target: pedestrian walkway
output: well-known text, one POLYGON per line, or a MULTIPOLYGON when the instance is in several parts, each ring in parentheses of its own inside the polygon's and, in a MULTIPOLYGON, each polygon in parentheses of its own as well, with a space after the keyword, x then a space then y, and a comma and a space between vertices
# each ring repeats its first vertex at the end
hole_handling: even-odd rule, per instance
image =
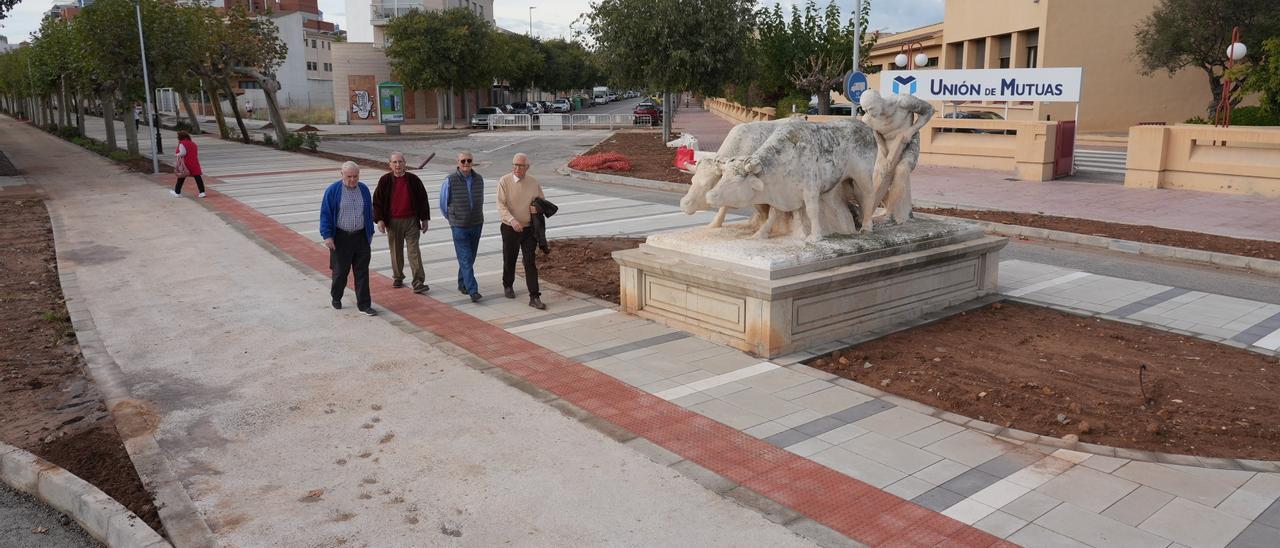
MULTIPOLYGON (((999 538, 1026 546, 1273 546, 1280 533, 1280 467, 1275 463, 1171 456, 1082 445, 1064 450, 1060 441, 1037 438, 945 413, 803 366, 813 352, 765 361, 614 310, 610 305, 561 290, 543 293, 549 311, 533 311, 522 302, 491 297, 477 304, 451 292, 449 284, 425 298, 390 289, 387 277, 375 278, 374 303, 632 434, 648 439, 684 459, 860 542, 930 545, 945 539, 984 546, 999 538)), ((1002 263, 1001 292, 1011 297, 1159 325, 1262 350, 1280 338, 1280 309, 1270 305, 1019 261, 1002 263)), ((321 186, 308 171, 291 175, 245 166, 218 186, 207 205, 232 217, 291 257, 322 271, 326 263, 311 221, 291 195, 309 193, 317 203, 321 186)), ((675 207, 619 203, 626 208, 645 208, 639 219, 603 220, 585 211, 563 228, 565 234, 641 233, 704 220, 663 213, 675 207)), ((444 242, 425 239, 429 278, 452 281, 451 256, 430 253, 444 242)), ((497 288, 496 241, 482 242, 481 287, 497 288)), ((584 210, 616 199, 549 187, 547 192, 584 210)))

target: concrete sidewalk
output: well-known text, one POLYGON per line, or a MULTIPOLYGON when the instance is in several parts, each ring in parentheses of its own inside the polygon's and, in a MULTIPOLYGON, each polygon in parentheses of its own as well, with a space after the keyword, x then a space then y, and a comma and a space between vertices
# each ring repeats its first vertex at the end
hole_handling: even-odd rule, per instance
MULTIPOLYGON (((1013 211, 1089 219, 1135 225, 1146 225, 1241 238, 1280 241, 1280 199, 1241 195, 1166 189, 1151 190, 1128 188, 1110 181, 1053 181, 1047 182, 1011 181, 1012 173, 925 165, 917 168, 912 177, 913 200, 919 206, 959 207, 1013 211)), ((694 107, 678 113, 675 126, 698 137, 704 150, 716 150, 734 124, 710 112, 694 107)))
POLYGON ((49 192, 61 272, 76 277, 106 349, 124 371, 123 381, 150 418, 146 424, 221 545, 603 545, 808 545, 805 539, 593 430, 473 366, 484 362, 390 314, 375 319, 329 308, 325 276, 254 244, 259 235, 219 219, 234 213, 233 200, 213 194, 205 201, 173 198, 153 182, 34 129, 2 119, 0 148, 13 154, 31 182, 49 192))
MULTIPOLYGON (((434 333, 606 420, 662 445, 682 458, 751 490, 862 542, 939 538, 939 531, 979 531, 1025 545, 1160 546, 1266 546, 1280 531, 1280 465, 1264 463, 1162 455, 1081 445, 1065 451, 1060 445, 934 410, 796 364, 812 352, 767 362, 615 311, 607 304, 562 291, 544 292, 549 311, 531 310, 521 300, 487 299, 478 304, 446 291, 453 272, 446 235, 431 231, 423 244, 431 284, 445 282, 445 291, 427 299, 391 289, 385 277, 375 281, 374 305, 396 311, 413 325, 434 333)), ((1197 334, 1268 352, 1280 345, 1280 306, 1017 261, 1005 261, 1001 289, 1005 295, 1197 334)), ((295 259, 322 270, 325 261, 316 244, 314 205, 321 190, 310 168, 283 174, 256 163, 289 164, 277 151, 214 140, 205 148, 229 163, 208 204, 295 259)), ((548 188, 559 202, 584 205, 562 209, 558 235, 636 234, 703 221, 679 215, 674 207, 548 188), (635 217, 618 218, 610 209, 636 212, 635 217)), ((497 288, 497 241, 483 240, 478 268, 482 287, 497 288)), ((991 544, 991 537, 977 536, 970 544, 991 544)), ((381 246, 374 260, 386 262, 381 246)))

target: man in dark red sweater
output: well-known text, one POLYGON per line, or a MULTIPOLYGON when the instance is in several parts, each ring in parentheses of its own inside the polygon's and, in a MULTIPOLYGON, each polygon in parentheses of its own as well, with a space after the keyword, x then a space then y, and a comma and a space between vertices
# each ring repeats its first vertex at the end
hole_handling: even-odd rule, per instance
POLYGON ((380 177, 373 196, 373 217, 379 231, 387 234, 393 275, 393 288, 404 287, 404 247, 408 245, 408 256, 413 276, 412 286, 414 293, 425 293, 430 289, 426 282, 419 244, 419 235, 427 231, 430 217, 430 206, 424 185, 416 175, 407 171, 404 155, 399 152, 392 152, 389 161, 391 172, 380 177))

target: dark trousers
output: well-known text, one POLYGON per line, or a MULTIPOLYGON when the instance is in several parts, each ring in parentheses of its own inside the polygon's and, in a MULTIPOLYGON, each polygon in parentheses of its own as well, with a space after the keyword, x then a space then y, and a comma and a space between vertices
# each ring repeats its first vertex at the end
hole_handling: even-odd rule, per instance
MULTIPOLYGON (((174 189, 175 193, 181 194, 182 187, 185 181, 186 177, 179 176, 177 179, 174 189)), ((205 193, 205 188, 201 175, 193 175, 200 193, 205 193)))
POLYGON ((536 237, 532 229, 527 225, 523 231, 518 232, 505 223, 500 225, 502 241, 503 265, 502 281, 504 288, 513 287, 517 254, 522 255, 526 285, 530 297, 540 297, 540 292, 535 257, 535 250, 537 243, 536 237))
POLYGON ((331 266, 332 272, 331 295, 333 301, 340 301, 344 294, 349 272, 354 271, 355 287, 358 310, 364 310, 371 307, 371 301, 368 269, 371 257, 370 244, 363 229, 351 233, 337 228, 334 235, 335 250, 331 251, 331 266))

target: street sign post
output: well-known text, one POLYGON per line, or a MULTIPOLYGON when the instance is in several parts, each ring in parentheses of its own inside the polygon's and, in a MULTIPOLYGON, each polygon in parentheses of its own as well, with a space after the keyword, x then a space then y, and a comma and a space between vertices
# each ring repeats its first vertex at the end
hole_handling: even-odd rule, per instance
POLYGON ((862 93, 868 89, 868 80, 866 75, 859 71, 851 71, 847 76, 845 80, 845 94, 852 103, 859 104, 862 93))
POLYGON ((400 125, 404 120, 404 86, 395 82, 383 82, 378 85, 379 106, 380 120, 384 125, 388 134, 400 134, 400 125))

